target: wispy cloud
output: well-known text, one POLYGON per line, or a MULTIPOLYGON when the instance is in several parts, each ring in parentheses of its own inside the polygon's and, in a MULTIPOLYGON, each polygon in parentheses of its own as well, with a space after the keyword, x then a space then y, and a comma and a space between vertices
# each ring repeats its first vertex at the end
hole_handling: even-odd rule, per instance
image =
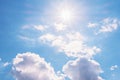
POLYGON ((119 21, 120 22, 118 19, 114 18, 106 18, 102 20, 97 22, 98 23, 88 23, 88 28, 96 28, 97 29, 95 33, 98 34, 103 33, 112 32, 116 30, 117 30, 120 25, 119 21))
POLYGON ((118 68, 118 65, 114 65, 110 67, 111 72, 112 71, 118 68))
POLYGON ((23 40, 25 41, 29 41, 33 42, 35 40, 32 38, 30 38, 26 36, 19 35, 18 37, 23 40))
POLYGON ((11 64, 12 63, 6 62, 2 65, 5 67, 11 64))
POLYGON ((67 29, 68 26, 62 23, 55 23, 55 25, 54 25, 56 30, 58 31, 62 31, 66 29, 67 29))
POLYGON ((89 28, 93 28, 98 26, 98 24, 97 23, 93 23, 89 22, 88 25, 89 28))
POLYGON ((48 27, 45 25, 24 25, 24 27, 23 25, 21 29, 25 30, 28 29, 35 30, 42 31, 46 30, 44 29, 48 27))

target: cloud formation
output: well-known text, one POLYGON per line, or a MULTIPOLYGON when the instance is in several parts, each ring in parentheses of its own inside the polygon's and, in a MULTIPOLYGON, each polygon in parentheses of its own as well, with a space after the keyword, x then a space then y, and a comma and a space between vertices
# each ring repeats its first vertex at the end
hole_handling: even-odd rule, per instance
POLYGON ((2 65, 5 67, 11 64, 12 63, 6 62, 2 65))
POLYGON ((44 59, 45 58, 42 58, 38 55, 34 53, 28 52, 27 53, 19 54, 16 56, 17 57, 13 59, 13 63, 12 72, 16 80, 64 80, 60 77, 57 77, 54 71, 54 70, 50 64, 51 63, 47 63, 44 59))
POLYGON ((110 67, 111 72, 112 71, 118 68, 118 66, 116 65, 114 65, 110 67))
POLYGON ((103 20, 99 21, 97 22, 99 23, 88 23, 88 27, 91 28, 96 28, 97 30, 97 34, 102 33, 111 32, 117 29, 120 25, 120 21, 118 19, 114 18, 104 18, 103 20))
POLYGON ((87 58, 83 57, 80 58, 75 60, 70 61, 63 67, 63 71, 70 80, 103 80, 99 75, 102 71, 100 67, 100 64, 94 60, 89 60, 91 59, 88 60, 87 58))
MULTIPOLYGON (((62 52, 68 57, 72 57, 77 59, 75 60, 71 60, 67 62, 68 63, 64 65, 63 69, 64 75, 70 79, 71 80, 104 80, 99 76, 102 71, 100 67, 99 63, 92 59, 93 55, 94 55, 102 50, 95 45, 91 45, 93 46, 88 45, 87 42, 89 39, 78 30, 75 29, 77 28, 71 27, 71 26, 64 23, 60 23, 54 22, 52 23, 47 25, 47 28, 42 26, 42 25, 38 27, 37 25, 32 28, 35 28, 31 30, 42 32, 39 34, 35 34, 38 36, 33 37, 38 43, 39 44, 43 43, 56 48, 58 52, 62 52)), ((34 70, 31 72, 23 72, 26 70, 21 70, 24 69, 18 66, 17 66, 18 64, 22 66, 23 67, 27 67, 25 69, 29 69, 29 67, 21 64, 21 62, 24 63, 27 61, 25 60, 23 60, 16 64, 15 61, 18 61, 16 60, 14 60, 14 62, 15 68, 13 68, 14 74, 14 75, 16 78, 16 79, 20 80, 20 78, 23 80, 24 80, 24 77, 27 77, 29 80, 29 78, 33 80, 52 80, 59 79, 63 80, 63 77, 59 77, 55 74, 54 70, 47 62, 43 61, 42 60, 42 64, 46 64, 44 65, 47 66, 47 67, 45 72, 40 72, 42 71, 41 68, 36 68, 36 62, 33 62, 31 66, 35 67, 36 70, 32 69, 34 70), (37 77, 33 77, 29 75, 34 75, 37 77), (34 73, 39 73, 37 74, 32 74, 34 73), (19 69, 16 68, 20 68, 20 72, 19 69), (52 78, 49 76, 53 76, 52 78), (46 75, 43 74, 45 73, 46 75), (42 77, 40 76, 43 75, 42 77)), ((99 23, 90 23, 88 24, 89 28, 95 28, 98 26, 100 26, 98 32, 100 32, 98 33, 104 32, 102 27, 101 26, 105 26, 109 24, 110 22, 109 20, 108 22, 104 20, 99 23)), ((30 65, 31 64, 30 62, 25 63, 28 65, 30 65)), ((29 28, 24 28, 24 30, 27 30, 29 28)), ((115 23, 117 22, 115 21, 111 20, 115 23)), ((17 55, 16 59, 20 55, 17 55)), ((40 60, 36 61, 39 63, 40 60)), ((24 56, 27 57, 28 54, 24 56)), ((31 57, 28 58, 31 60, 31 57)), ((32 60, 34 61, 35 57, 34 60, 32 57, 32 60)), ((111 24, 113 24, 112 22, 111 24)), ((40 56, 39 58, 41 58, 40 56)), ((60 74, 61 76, 61 73, 60 74)))
POLYGON ((68 33, 64 35, 62 35, 48 34, 50 33, 40 36, 39 40, 40 38, 40 42, 41 41, 44 43, 48 44, 54 47, 57 47, 60 52, 64 52, 66 55, 70 57, 70 56, 75 57, 79 57, 85 55, 83 56, 88 56, 90 57, 97 53, 101 51, 99 47, 98 49, 96 46, 91 47, 87 46, 84 42, 85 42, 85 37, 78 32, 74 32, 72 33, 68 33))
POLYGON ((30 29, 41 31, 44 31, 47 26, 43 25, 45 26, 41 25, 24 25, 22 28, 23 30, 30 29))

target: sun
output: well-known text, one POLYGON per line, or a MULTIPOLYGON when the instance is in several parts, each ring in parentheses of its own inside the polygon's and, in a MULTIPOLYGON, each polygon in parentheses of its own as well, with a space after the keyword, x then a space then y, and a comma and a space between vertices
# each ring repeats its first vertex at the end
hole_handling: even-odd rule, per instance
POLYGON ((59 18, 64 21, 67 22, 71 20, 73 17, 73 13, 69 10, 71 9, 62 9, 59 14, 59 18))
POLYGON ((65 4, 67 5, 62 5, 62 7, 58 7, 57 14, 56 12, 58 21, 60 21, 64 23, 70 23, 73 19, 75 16, 75 11, 73 7, 69 5, 65 4))

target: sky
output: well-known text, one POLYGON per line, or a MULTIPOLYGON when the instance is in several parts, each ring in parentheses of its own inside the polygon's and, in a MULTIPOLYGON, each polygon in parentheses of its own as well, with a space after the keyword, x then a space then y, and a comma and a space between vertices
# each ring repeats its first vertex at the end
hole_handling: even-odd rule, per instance
POLYGON ((3 80, 119 80, 120 78, 120 61, 119 63, 120 57, 120 42, 119 44, 120 39, 119 34, 120 36, 120 1, 118 0, 0 0, 0 79, 3 80))

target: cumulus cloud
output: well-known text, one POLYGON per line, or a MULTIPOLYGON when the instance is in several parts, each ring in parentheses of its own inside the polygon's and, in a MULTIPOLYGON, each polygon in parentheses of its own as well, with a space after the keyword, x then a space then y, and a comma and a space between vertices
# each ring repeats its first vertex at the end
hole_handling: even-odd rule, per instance
POLYGON ((91 60, 84 57, 82 57, 76 60, 69 61, 65 66, 64 64, 63 71, 67 77, 71 80, 103 80, 99 75, 102 71, 100 67, 100 64, 95 61, 96 60, 91 60))
POLYGON ((19 54, 13 59, 13 64, 12 71, 13 75, 16 80, 63 80, 63 79, 62 77, 58 77, 55 73, 53 67, 49 64, 51 63, 47 63, 44 59, 45 58, 42 58, 38 55, 34 53, 28 52, 27 53, 19 54))
MULTIPOLYGON (((50 24, 49 25, 48 23, 47 28, 43 25, 34 25, 30 27, 33 27, 36 31, 41 30, 45 30, 41 33, 39 34, 35 34, 38 36, 33 37, 33 39, 30 38, 25 36, 24 38, 24 36, 20 36, 20 38, 24 40, 33 42, 37 42, 37 44, 45 43, 46 44, 53 47, 57 48, 58 52, 64 52, 67 56, 72 57, 78 57, 82 55, 83 57, 83 55, 87 56, 91 56, 90 57, 101 51, 100 48, 96 47, 95 45, 91 46, 88 45, 87 42, 88 39, 86 37, 73 27, 71 25, 60 22, 55 22, 50 24)), ((91 27, 94 27, 98 25, 96 24, 88 23, 90 24, 87 24, 91 27)), ((28 26, 24 26, 23 29, 27 29, 26 28, 28 29, 28 26)))
POLYGON ((118 66, 116 65, 114 65, 110 67, 110 71, 111 69, 112 71, 118 68, 118 66))
POLYGON ((100 21, 97 22, 99 23, 89 23, 88 26, 90 28, 97 28, 98 29, 96 33, 97 34, 102 33, 111 32, 117 29, 120 24, 119 22, 120 22, 118 19, 114 18, 106 18, 100 21))
POLYGON ((22 35, 18 35, 18 38, 25 42, 25 44, 26 44, 30 46, 34 46, 36 43, 36 39, 26 36, 22 35))
MULTIPOLYGON (((38 34, 38 35, 36 38, 37 41, 38 39, 38 42, 47 44, 48 45, 57 48, 57 49, 59 52, 63 52, 68 57, 73 57, 78 59, 71 61, 69 61, 63 68, 64 76, 66 76, 72 80, 102 80, 102 79, 99 75, 101 72, 100 66, 96 61, 92 60, 91 61, 91 57, 102 50, 94 45, 90 47, 87 43, 88 38, 79 32, 79 30, 75 30, 73 26, 73 28, 68 27, 68 25, 61 23, 59 23, 59 24, 55 22, 55 24, 52 24, 48 26, 42 34, 38 34), (54 26, 51 26, 52 25, 54 26)), ((30 58, 25 59, 23 59, 27 57, 31 54, 26 53, 28 54, 21 54, 17 55, 13 62, 14 65, 13 70, 14 75, 16 79, 20 80, 20 79, 24 80, 26 78, 30 80, 59 80, 59 78, 63 80, 63 77, 57 77, 59 76, 55 74, 54 70, 48 63, 43 60, 40 62, 38 61, 41 61, 41 56, 40 58, 39 56, 40 60, 35 61, 33 61, 37 59, 35 56, 34 58, 30 56, 28 57, 30 58), (37 68, 36 65, 37 64, 42 64, 40 63, 44 64, 45 68, 47 65, 47 67, 44 72, 43 72, 41 68, 38 69, 38 68, 39 67, 41 67, 41 65, 37 65, 37 68), (31 66, 35 68, 34 69, 30 71, 28 69, 32 68, 30 67, 31 66), (37 74, 32 74, 34 73, 39 73, 37 74), (52 76, 54 77, 49 77, 52 76), (27 65, 31 65, 29 66, 27 65), (47 75, 44 75, 45 74, 47 75)), ((89 23, 89 27, 92 27, 90 28, 97 26, 97 24, 95 24, 89 23)), ((36 30, 40 29, 38 27, 34 27, 35 31, 36 30)), ((63 74, 59 73, 60 76, 63 74)), ((42 29, 41 27, 40 30, 42 29)), ((33 53, 32 55, 34 56, 33 53)))

